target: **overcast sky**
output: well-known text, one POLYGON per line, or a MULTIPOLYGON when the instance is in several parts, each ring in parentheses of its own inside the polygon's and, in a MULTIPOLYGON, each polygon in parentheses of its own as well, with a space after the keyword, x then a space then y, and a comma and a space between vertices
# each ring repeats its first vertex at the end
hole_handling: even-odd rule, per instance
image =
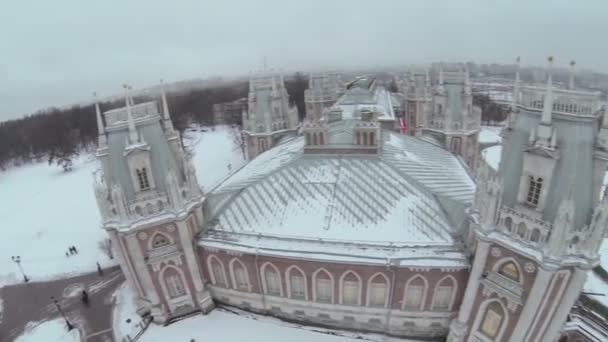
POLYGON ((17 117, 47 106, 63 105, 89 99, 93 90, 105 96, 118 93, 123 82, 128 81, 136 87, 150 85, 162 78, 172 81, 188 78, 243 74, 262 65, 263 55, 267 56, 268 64, 284 68, 305 70, 312 67, 346 67, 424 63, 441 60, 510 63, 520 54, 523 64, 543 64, 547 55, 555 55, 557 65, 565 65, 574 58, 581 67, 608 72, 608 0, 571 1, 567 0, 460 0, 456 1, 408 0, 145 0, 37 0, 0 0, 0 120, 17 117))

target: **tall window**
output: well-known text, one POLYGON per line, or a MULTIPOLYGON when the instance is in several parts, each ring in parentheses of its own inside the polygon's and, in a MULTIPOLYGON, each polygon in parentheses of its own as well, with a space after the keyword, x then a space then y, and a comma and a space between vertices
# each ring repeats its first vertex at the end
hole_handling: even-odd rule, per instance
POLYGON ((247 272, 243 265, 237 260, 232 263, 232 267, 235 285, 238 290, 249 290, 249 285, 248 281, 247 272))
POLYGON ((370 138, 369 145, 375 145, 375 136, 374 132, 370 132, 369 135, 370 133, 369 140, 370 138))
POLYGON ((319 133, 319 143, 320 145, 324 145, 324 133, 319 133))
POLYGON ((139 187, 141 191, 148 190, 150 189, 149 181, 146 167, 142 167, 141 169, 136 169, 136 173, 139 184, 139 187))
POLYGON ((409 309, 420 309, 422 303, 422 299, 424 295, 424 285, 417 285, 409 284, 406 288, 404 303, 404 308, 409 309))
POLYGON ((290 296, 291 298, 296 299, 305 300, 306 298, 305 277, 300 271, 296 269, 292 269, 289 274, 290 296))
POLYGON ((306 133, 305 136, 306 145, 311 145, 311 139, 310 135, 311 135, 310 133, 306 133))
POLYGON ((165 278, 165 280, 167 288, 169 295, 173 298, 182 296, 186 293, 185 292, 181 278, 178 274, 174 274, 165 278))
POLYGON ((536 178, 532 176, 528 177, 529 182, 527 198, 526 197, 526 202, 530 205, 534 206, 534 207, 538 206, 541 190, 542 190, 543 180, 540 176, 536 178))
POLYGON ((435 310, 451 310, 451 305, 452 299, 454 292, 454 283, 453 278, 447 277, 443 279, 436 285, 433 297, 432 308, 435 310))
POLYGON ((265 268, 264 275, 265 277, 267 294, 278 296, 282 295, 281 294, 281 283, 280 276, 276 270, 273 267, 269 266, 265 268))
POLYGON ((500 268, 499 273, 500 274, 516 282, 520 281, 519 280, 519 272, 516 266, 513 262, 507 262, 500 268))
POLYGON ((360 292, 361 284, 359 279, 354 273, 350 272, 342 277, 342 304, 351 305, 360 305, 360 292))
POLYGON ((314 280, 315 292, 315 301, 323 303, 332 303, 333 295, 333 281, 327 272, 323 271, 319 271, 314 280))
POLYGON ((226 286, 226 282, 224 269, 222 264, 216 258, 212 258, 211 260, 212 270, 215 282, 215 285, 219 285, 226 286))
POLYGON ((386 278, 379 274, 372 278, 369 285, 369 297, 368 301, 370 306, 379 307, 386 307, 386 300, 388 292, 388 284, 386 278))
POLYGON ((361 134, 360 132, 356 132, 356 144, 359 145, 361 144, 361 134))
POLYGON ((317 133, 315 133, 317 132, 313 133, 313 145, 317 145, 318 144, 317 133))
POLYGON ((493 309, 488 309, 483 319, 481 327, 481 332, 485 335, 489 337, 497 337, 502 321, 502 315, 493 309))

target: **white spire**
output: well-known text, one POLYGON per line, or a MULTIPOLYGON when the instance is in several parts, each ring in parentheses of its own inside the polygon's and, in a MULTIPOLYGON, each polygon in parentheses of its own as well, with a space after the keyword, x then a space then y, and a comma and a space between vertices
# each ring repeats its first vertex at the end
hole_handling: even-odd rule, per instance
POLYGON ((134 120, 131 109, 131 105, 132 103, 130 99, 130 95, 129 92, 131 88, 129 85, 125 84, 123 86, 125 89, 125 98, 127 114, 127 118, 129 131, 129 143, 133 144, 139 141, 138 136, 137 130, 136 129, 134 120))
POLYGON ((511 107, 511 111, 513 112, 517 110, 517 105, 519 97, 520 87, 520 59, 519 55, 516 59, 516 71, 515 80, 513 88, 512 102, 511 107))
POLYGON ((466 64, 465 63, 464 70, 465 75, 464 84, 464 88, 465 94, 470 95, 471 93, 471 87, 469 73, 468 65, 466 64))
POLYGON ((168 131, 173 131, 173 127, 168 107, 168 105, 166 97, 165 89, 163 80, 161 78, 160 82, 161 86, 161 93, 162 111, 162 115, 165 128, 168 131))
POLYGON ((548 71, 547 88, 544 100, 543 110, 542 113, 541 124, 550 125, 552 120, 553 101, 552 82, 552 69, 553 57, 550 56, 548 59, 548 71))
POLYGON ((102 116, 98 100, 95 92, 94 91, 93 95, 95 99, 95 104, 96 116, 98 131, 98 147, 102 147, 106 146, 107 142, 102 116))
POLYGON ((575 64, 576 64, 574 60, 573 59, 570 63, 571 71, 570 69, 569 85, 569 89, 574 89, 575 68, 575 64))
POLYGON ((443 67, 441 63, 439 66, 439 75, 438 84, 439 82, 438 88, 438 92, 441 94, 445 93, 444 92, 444 86, 443 71, 443 67))

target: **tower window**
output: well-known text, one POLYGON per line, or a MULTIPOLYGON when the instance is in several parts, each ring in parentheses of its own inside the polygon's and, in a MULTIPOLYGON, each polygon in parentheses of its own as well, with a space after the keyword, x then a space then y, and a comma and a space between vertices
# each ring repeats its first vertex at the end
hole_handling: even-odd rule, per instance
POLYGON ((528 204, 535 207, 538 206, 541 190, 542 190, 543 180, 541 177, 535 178, 533 176, 529 176, 529 178, 528 191, 526 200, 527 204, 528 204))
POLYGON ((148 178, 147 169, 144 167, 140 169, 136 169, 136 173, 139 184, 140 191, 144 191, 150 189, 149 179, 148 178))
POLYGON ((492 309, 488 309, 486 313, 481 327, 481 331, 488 337, 497 337, 499 329, 501 325, 502 319, 502 315, 492 309))
POLYGON ((185 295, 185 292, 184 287, 179 275, 175 274, 170 276, 165 279, 167 287, 170 297, 174 298, 179 297, 185 295))

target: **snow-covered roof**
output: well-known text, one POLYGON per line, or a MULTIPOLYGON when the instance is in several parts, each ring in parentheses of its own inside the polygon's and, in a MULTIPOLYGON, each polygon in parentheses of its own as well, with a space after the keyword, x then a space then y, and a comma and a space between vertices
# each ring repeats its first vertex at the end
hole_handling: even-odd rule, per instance
MULTIPOLYGON (((474 184, 461 164, 453 155, 441 148, 415 138, 384 130, 382 152, 374 156, 352 155, 306 155, 302 153, 304 142, 300 136, 262 154, 208 194, 206 209, 211 223, 209 233, 202 237, 201 244, 232 244, 231 249, 250 247, 272 249, 276 246, 284 248, 286 241, 295 241, 299 244, 324 241, 323 253, 353 255, 343 244, 364 243, 382 246, 380 255, 362 252, 367 257, 387 258, 389 254, 385 246, 392 245, 414 247, 429 246, 443 249, 460 244, 456 236, 461 224, 465 207, 473 200, 474 184), (283 239, 283 243, 276 243, 275 238, 283 239)), ((455 257, 459 265, 467 264, 458 248, 455 257)), ((291 251, 311 251, 310 247, 301 245, 291 251)), ((421 258, 419 254, 407 257, 421 258)))

